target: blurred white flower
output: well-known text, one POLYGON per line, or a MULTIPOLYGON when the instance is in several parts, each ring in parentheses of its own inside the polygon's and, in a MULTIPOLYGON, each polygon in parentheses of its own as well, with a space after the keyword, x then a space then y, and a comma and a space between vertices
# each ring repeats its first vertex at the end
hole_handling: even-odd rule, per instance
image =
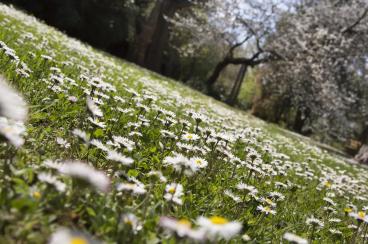
POLYGON ((116 189, 119 191, 128 191, 132 193, 137 195, 141 195, 146 193, 146 191, 145 187, 143 183, 138 182, 136 183, 121 183, 117 185, 116 189))
POLYGON ((197 223, 200 227, 203 231, 204 230, 210 239, 221 238, 228 240, 239 233, 242 228, 242 227, 241 223, 234 221, 230 221, 225 218, 219 216, 215 216, 208 218, 202 216, 197 219, 197 223))
POLYGON ((203 241, 205 237, 205 232, 202 230, 196 230, 192 228, 192 226, 191 222, 185 219, 180 219, 178 220, 173 218, 167 217, 161 217, 159 223, 160 226, 164 228, 167 232, 176 234, 180 237, 187 237, 194 240, 199 241, 203 241))
POLYGON ((16 147, 21 147, 24 143, 24 141, 23 136, 26 130, 25 126, 22 122, 18 122, 12 121, 4 117, 0 117, 0 137, 4 138, 9 142, 16 147))
POLYGON ((66 228, 59 228, 57 231, 52 234, 49 240, 48 244, 99 244, 100 242, 91 238, 90 236, 80 232, 70 230, 66 228))
POLYGON ((283 236, 284 239, 292 243, 299 244, 308 244, 308 240, 301 237, 292 233, 288 232, 286 232, 283 236))
POLYGON ((86 132, 79 129, 74 129, 72 132, 74 136, 78 137, 84 141, 86 143, 90 142, 89 141, 89 139, 86 132))
POLYGON ((56 177, 48 173, 39 173, 38 175, 38 179, 43 182, 47 183, 54 186, 59 192, 65 192, 66 188, 66 186, 63 182, 59 181, 56 177))
POLYGON ((5 117, 12 120, 21 122, 25 122, 27 115, 28 112, 27 105, 23 98, 12 88, 8 85, 6 79, 2 76, 0 74, 0 115, 1 117, 5 117))
POLYGON ((131 213, 127 213, 122 215, 121 220, 123 223, 130 226, 134 234, 137 234, 143 227, 139 220, 138 220, 137 216, 131 213))
POLYGON ((85 181, 99 190, 103 192, 108 192, 110 187, 110 181, 106 174, 93 168, 93 167, 85 163, 84 163, 77 161, 64 161, 58 169, 59 172, 65 175, 66 175, 85 181))
POLYGON ((87 103, 87 107, 90 112, 91 112, 94 117, 102 117, 103 115, 103 113, 99 107, 97 106, 95 102, 92 98, 88 96, 86 101, 87 103))
POLYGON ((106 158, 106 159, 122 163, 124 165, 130 165, 135 161, 132 158, 128 157, 125 156, 118 152, 114 150, 108 150, 107 152, 108 154, 106 158))

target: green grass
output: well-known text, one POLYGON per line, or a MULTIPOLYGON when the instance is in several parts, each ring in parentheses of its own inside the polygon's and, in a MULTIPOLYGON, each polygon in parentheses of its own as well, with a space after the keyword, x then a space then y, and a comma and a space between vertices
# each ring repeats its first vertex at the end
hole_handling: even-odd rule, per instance
POLYGON ((240 92, 238 97, 238 101, 241 107, 242 108, 247 109, 251 109, 252 106, 255 98, 260 96, 261 91, 259 87, 257 87, 257 83, 255 75, 257 71, 255 71, 249 68, 246 75, 244 80, 240 89, 240 92))
MULTIPOLYGON (((253 243, 280 243, 285 232, 291 232, 317 243, 363 243, 366 226, 343 212, 348 206, 357 212, 367 205, 367 172, 364 168, 347 164, 301 138, 282 133, 277 129, 238 110, 232 109, 182 85, 93 49, 20 12, 0 5, 0 40, 13 50, 22 62, 29 67, 29 78, 18 74, 22 66, 10 60, 4 52, 0 50, 0 71, 25 98, 29 106, 29 117, 26 123, 25 145, 16 150, 5 142, 0 147, 1 186, 0 191, 0 243, 45 243, 58 228, 63 227, 86 233, 106 243, 193 243, 190 239, 167 234, 159 224, 160 216, 189 219, 194 229, 199 229, 197 217, 219 216, 241 223, 243 229, 228 242, 233 243, 242 242, 242 234, 248 234, 253 243), (80 160, 107 175, 111 182, 110 191, 102 192, 51 167, 46 161, 80 160), (103 117, 99 120, 106 124, 106 128, 97 128, 87 119, 90 115, 86 106, 86 91, 94 90, 89 83, 95 76, 112 85, 117 90, 97 88, 92 96, 97 97, 99 91, 103 117), (188 158, 198 157, 206 160, 209 164, 189 176, 164 164, 164 160, 175 152, 183 154, 188 158), (129 166, 107 159, 107 152, 92 145, 88 145, 73 135, 72 131, 77 128, 87 132, 88 136, 134 160, 129 166), (166 185, 173 182, 180 183, 183 187, 182 205, 164 199, 166 185), (140 195, 135 195, 117 188, 118 184, 129 182, 142 182, 147 193, 140 195), (114 136, 126 137, 135 144, 135 149, 117 148, 108 143, 114 136), (38 177, 43 173, 51 174, 66 185, 66 190, 61 192, 38 177), (134 233, 129 223, 121 219, 125 213, 132 213, 137 217, 142 229, 134 233), (240 181, 259 189, 254 197, 236 188, 240 181), (305 223, 311 215, 324 222, 323 228, 315 228, 305 223), (167 178, 167 183, 152 179, 148 173, 153 170, 160 171, 167 178), (282 201, 271 200, 277 205, 272 208, 269 194, 276 191, 286 198, 282 201), (257 210, 260 205, 276 210, 276 215, 267 215, 257 210), (183 137, 186 132, 199 135, 199 140, 186 142, 183 137), (50 79, 52 72, 63 78, 64 84, 58 84, 50 79), (71 146, 65 149, 56 142, 57 138, 64 138, 71 146), (195 111, 201 115, 201 121, 197 123, 189 111, 195 111), (237 202, 223 192, 229 190, 240 198, 237 202), (41 55, 52 56, 51 62, 44 60, 41 55), (176 137, 164 136, 163 130, 170 132, 176 137), (50 67, 58 67, 62 72, 51 71, 50 67), (70 96, 77 97, 77 102, 68 101, 70 96), (72 85, 65 77, 75 80, 76 85, 72 85), (333 206, 323 199, 327 197, 333 201, 333 206), (342 234, 332 234, 330 230, 338 230, 342 234), (350 225, 360 226, 358 230, 354 229, 350 225), (117 108, 130 110, 119 112, 117 108), (330 220, 341 219, 338 223, 330 220), (278 187, 282 183, 285 187, 278 187)), ((218 237, 217 241, 226 242, 218 237)))

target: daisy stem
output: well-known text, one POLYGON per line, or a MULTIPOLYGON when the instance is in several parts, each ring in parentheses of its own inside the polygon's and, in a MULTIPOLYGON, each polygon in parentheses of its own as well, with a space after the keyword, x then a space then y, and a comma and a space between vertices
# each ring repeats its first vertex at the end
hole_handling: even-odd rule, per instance
POLYGON ((364 229, 363 240, 363 244, 366 243, 367 237, 366 236, 368 229, 368 228, 367 224, 364 224, 364 229))
POLYGON ((352 239, 351 243, 354 244, 358 235, 360 227, 360 225, 358 222, 358 227, 352 238, 352 239))
POLYGON ((231 179, 233 179, 235 175, 237 166, 235 162, 234 164, 233 171, 232 172, 231 179))
POLYGON ((312 243, 314 238, 315 226, 316 225, 312 225, 312 228, 310 238, 310 242, 312 243))
POLYGON ((258 220, 257 221, 255 225, 258 225, 264 218, 265 217, 265 213, 262 213, 258 220))
MULTIPOLYGON (((141 202, 143 202, 147 201, 149 198, 153 187, 153 184, 149 184, 149 187, 147 192, 146 195, 145 199, 141 202)), ((146 202, 144 205, 143 212, 143 218, 146 219, 146 216, 149 203, 149 200, 147 204, 146 202)))

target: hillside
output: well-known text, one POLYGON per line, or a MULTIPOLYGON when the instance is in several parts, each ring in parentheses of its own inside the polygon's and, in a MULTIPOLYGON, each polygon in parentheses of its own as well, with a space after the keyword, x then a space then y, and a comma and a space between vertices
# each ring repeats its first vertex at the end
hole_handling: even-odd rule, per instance
MULTIPOLYGON (((0 149, 1 158, 0 219, 0 243, 94 243, 98 241, 109 243, 191 243, 196 241, 223 242, 227 239, 232 243, 249 241, 254 243, 277 242, 295 239, 292 233, 315 243, 363 243, 367 229, 367 170, 357 165, 350 165, 301 138, 282 133, 278 129, 252 117, 241 111, 233 109, 177 83, 93 49, 14 9, 0 5, 0 44, 1 48, 0 71, 9 83, 20 92, 27 102, 29 108, 24 144, 20 141, 17 148, 4 138, 0 149)), ((0 127, 2 136, 7 132, 0 127)))

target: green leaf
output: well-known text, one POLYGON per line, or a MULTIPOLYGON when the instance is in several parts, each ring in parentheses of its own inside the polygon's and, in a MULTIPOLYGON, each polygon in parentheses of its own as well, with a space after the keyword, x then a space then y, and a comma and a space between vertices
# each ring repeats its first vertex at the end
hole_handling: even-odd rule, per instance
POLYGON ((134 169, 130 169, 128 172, 128 176, 131 177, 137 177, 139 175, 139 171, 138 171, 134 169))
POLYGON ((93 217, 97 216, 96 215, 95 211, 91 208, 89 207, 87 207, 86 210, 89 215, 93 217))
POLYGON ((155 244, 160 242, 160 241, 157 237, 155 233, 151 232, 150 231, 147 235, 147 242, 145 243, 150 244, 155 244))
POLYGON ((98 138, 103 136, 104 135, 104 131, 101 129, 96 129, 94 132, 94 136, 98 138))

